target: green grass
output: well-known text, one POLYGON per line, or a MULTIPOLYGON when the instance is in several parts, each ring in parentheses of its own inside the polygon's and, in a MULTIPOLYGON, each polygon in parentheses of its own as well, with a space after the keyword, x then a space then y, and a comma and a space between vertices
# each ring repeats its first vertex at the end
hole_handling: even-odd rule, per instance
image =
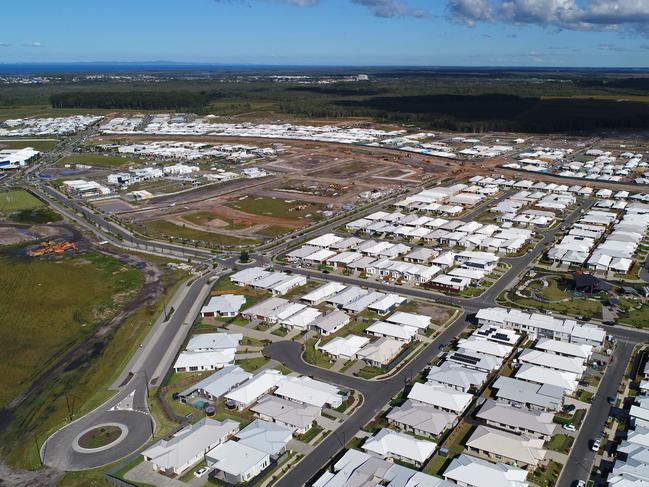
POLYGON ((227 205, 231 207, 250 214, 292 219, 299 220, 309 214, 316 216, 315 212, 321 208, 321 205, 314 203, 285 199, 262 197, 258 198, 252 197, 248 197, 242 200, 231 201, 227 205))
POLYGON ((44 139, 24 140, 16 139, 12 140, 4 139, 0 139, 0 149, 20 149, 30 147, 38 151, 44 152, 48 151, 52 149, 57 145, 59 141, 55 139, 44 139))
POLYGON ((64 157, 57 161, 57 166, 62 166, 66 164, 82 164, 97 167, 103 167, 110 168, 117 167, 134 163, 134 162, 139 163, 140 161, 132 157, 113 156, 100 154, 76 154, 64 157))
POLYGON ((9 216, 10 220, 18 223, 27 224, 45 224, 62 220, 62 216, 49 208, 36 208, 29 210, 23 210, 12 212, 9 216))
POLYGON ((189 227, 183 226, 164 220, 153 220, 145 222, 145 233, 155 238, 160 238, 165 239, 170 237, 181 240, 190 241, 196 241, 225 246, 248 245, 252 245, 259 242, 252 239, 245 239, 221 234, 198 230, 189 227))
POLYGON ((592 401, 593 393, 590 392, 582 389, 578 389, 576 393, 576 396, 578 400, 589 403, 592 401))
POLYGON ((545 442, 544 447, 550 450, 556 451, 562 453, 568 453, 574 441, 572 437, 562 434, 556 434, 549 440, 545 442))
POLYGON ((536 485, 543 486, 547 486, 554 485, 557 479, 562 468, 562 465, 554 461, 550 461, 547 466, 543 468, 539 468, 533 472, 530 472, 527 477, 528 481, 534 482, 536 485))
POLYGON ((0 293, 13 299, 0 299, 0 340, 3 344, 4 359, 0 359, 0 406, 4 406, 14 397, 27 388, 31 381, 42 372, 61 354, 84 337, 93 333, 98 325, 115 315, 120 303, 125 301, 143 284, 143 276, 137 269, 125 266, 115 259, 96 253, 88 253, 56 260, 36 259, 16 259, 6 256, 0 256, 0 293))
POLYGON ((283 326, 272 331, 271 334, 276 335, 274 336, 284 337, 288 334, 288 330, 285 328, 283 326))
POLYGON ((257 358, 253 358, 238 360, 237 359, 236 364, 246 371, 251 373, 255 371, 266 364, 269 361, 264 357, 259 357, 257 358))
POLYGON ((38 209, 44 207, 44 203, 40 200, 28 192, 23 190, 13 190, 15 191, 0 192, 0 212, 5 213, 38 209))
POLYGON ((368 380, 373 378, 387 373, 387 370, 380 367, 369 366, 365 366, 356 373, 357 376, 362 378, 368 380))
MULTIPOLYGON (((115 331, 105 347, 99 351, 95 356, 80 367, 66 371, 52 379, 41 393, 32 395, 29 401, 15 411, 13 417, 0 434, 0 451, 4 460, 10 467, 32 469, 41 468, 35 444, 42 444, 48 436, 69 420, 68 400, 74 402, 74 420, 97 407, 115 393, 107 389, 115 380, 162 311, 163 304, 176 289, 180 279, 185 277, 185 272, 165 272, 160 281, 165 287, 165 293, 154 302, 143 305, 115 331)), ((23 308, 31 313, 42 311, 42 304, 48 305, 65 289, 84 289, 84 293, 74 292, 65 294, 66 298, 54 306, 48 306, 47 319, 59 317, 59 307, 69 313, 71 305, 69 299, 88 299, 88 295, 95 295, 99 289, 85 284, 89 278, 77 278, 75 269, 61 284, 59 273, 52 287, 55 291, 36 307, 23 308)), ((86 472, 70 473, 61 485, 70 486, 105 485, 97 470, 86 472)), ((102 272, 90 265, 80 266, 100 281, 109 281, 102 272)), ((46 322, 34 335, 47 337, 53 331, 47 330, 46 322)), ((35 284, 35 280, 44 281, 28 271, 25 275, 28 283, 35 284)), ((20 356, 31 351, 27 349, 20 352, 20 356)), ((46 291, 39 289, 37 298, 46 291)))
POLYGON ((644 328, 649 326, 649 305, 645 304, 638 309, 631 309, 623 313, 619 318, 619 322, 636 327, 640 328, 644 328))
POLYGON ((114 442, 121 434, 121 429, 114 426, 105 426, 103 427, 96 428, 83 434, 79 439, 79 445, 84 448, 88 448, 93 449, 102 447, 114 442))
POLYGON ((319 434, 324 430, 322 427, 316 424, 303 434, 295 436, 297 439, 305 443, 309 443, 319 434))
POLYGON ((326 355, 320 351, 315 349, 315 343, 317 342, 317 338, 313 338, 308 340, 304 345, 304 352, 303 356, 305 361, 319 367, 329 369, 333 364, 330 358, 326 355))
POLYGON ((551 311, 570 316, 582 316, 586 319, 595 318, 601 318, 602 314, 602 307, 600 302, 581 298, 575 298, 565 302, 557 303, 543 303, 531 298, 522 298, 512 293, 508 294, 509 299, 519 306, 526 308, 536 308, 551 311))

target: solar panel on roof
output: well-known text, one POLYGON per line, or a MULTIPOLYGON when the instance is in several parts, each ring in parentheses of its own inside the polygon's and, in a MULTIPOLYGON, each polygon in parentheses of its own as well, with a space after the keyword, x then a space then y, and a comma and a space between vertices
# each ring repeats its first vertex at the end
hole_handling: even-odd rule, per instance
POLYGON ((476 365, 479 361, 480 363, 480 358, 475 357, 466 355, 461 353, 454 353, 452 356, 453 360, 455 360, 473 365, 476 365))
POLYGON ((503 333, 496 333, 492 336, 496 339, 509 341, 509 337, 507 334, 503 333))

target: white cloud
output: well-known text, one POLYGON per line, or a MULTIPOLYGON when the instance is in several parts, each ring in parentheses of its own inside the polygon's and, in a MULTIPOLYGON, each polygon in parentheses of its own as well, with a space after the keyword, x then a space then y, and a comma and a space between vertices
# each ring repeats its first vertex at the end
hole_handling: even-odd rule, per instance
POLYGON ((627 30, 643 33, 649 33, 649 0, 585 0, 581 2, 574 0, 447 0, 448 11, 452 18, 467 25, 472 26, 479 22, 503 22, 517 25, 534 24, 552 28, 589 31, 627 30))
POLYGON ((30 42, 32 43, 27 43, 23 44, 23 47, 27 47, 38 48, 46 47, 40 42, 30 42))

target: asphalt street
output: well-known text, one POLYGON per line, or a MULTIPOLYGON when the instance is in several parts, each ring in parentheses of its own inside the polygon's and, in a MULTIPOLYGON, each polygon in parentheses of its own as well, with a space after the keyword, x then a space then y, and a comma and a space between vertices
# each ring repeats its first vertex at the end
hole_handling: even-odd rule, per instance
POLYGON ((607 398, 616 395, 618 388, 622 381, 634 347, 637 342, 625 340, 618 340, 618 345, 614 355, 613 363, 609 365, 602 379, 598 390, 576 438, 559 480, 557 487, 573 487, 578 480, 588 481, 592 466, 595 460, 595 454, 590 447, 595 439, 600 439, 612 406, 608 403, 607 398))

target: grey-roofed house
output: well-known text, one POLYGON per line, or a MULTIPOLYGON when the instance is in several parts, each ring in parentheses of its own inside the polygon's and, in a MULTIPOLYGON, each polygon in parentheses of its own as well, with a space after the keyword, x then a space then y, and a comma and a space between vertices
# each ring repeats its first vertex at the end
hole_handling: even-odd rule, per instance
POLYGON ((265 452, 272 458, 276 458, 286 450, 286 446, 292 438, 293 434, 292 430, 282 425, 257 419, 251 423, 242 430, 235 434, 240 443, 265 452))
POLYGON ((477 388, 483 384, 488 375, 486 372, 466 368, 458 364, 450 362, 444 362, 439 366, 431 368, 427 376, 427 382, 434 383, 439 383, 463 392, 468 392, 472 387, 477 388))
POLYGON ((456 414, 439 410, 428 404, 418 403, 409 399, 402 405, 391 409, 386 417, 390 423, 396 425, 401 429, 418 435, 425 436, 436 437, 443 433, 446 429, 454 427, 457 423, 458 418, 456 414))
POLYGON ((261 419, 285 426, 290 429, 296 434, 302 434, 309 430, 320 415, 321 411, 318 407, 291 401, 275 396, 267 395, 249 409, 261 419))
POLYGON ((309 324, 309 328, 319 332, 324 335, 328 335, 339 330, 349 323, 351 319, 346 313, 337 309, 327 314, 319 317, 309 324))
POLYGON ((487 400, 477 413, 475 417, 485 422, 487 425, 525 435, 548 440, 552 437, 556 430, 556 425, 553 421, 553 413, 530 410, 526 408, 517 408, 502 402, 491 400, 487 400))
POLYGON ((542 385, 518 379, 501 376, 494 382, 492 388, 496 390, 496 398, 515 406, 525 406, 532 409, 554 411, 560 410, 563 404, 564 389, 553 385, 542 385))
POLYGON ((196 393, 211 400, 215 400, 221 397, 245 382, 252 377, 252 374, 247 372, 237 365, 228 365, 220 370, 183 391, 178 396, 183 399, 196 393))

